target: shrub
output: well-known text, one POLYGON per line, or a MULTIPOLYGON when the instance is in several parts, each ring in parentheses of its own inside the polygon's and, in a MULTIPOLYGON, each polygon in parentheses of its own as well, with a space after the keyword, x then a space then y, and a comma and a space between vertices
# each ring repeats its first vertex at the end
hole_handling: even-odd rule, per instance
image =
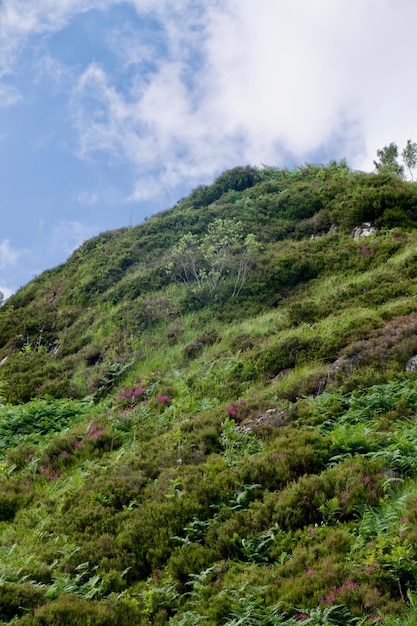
POLYGON ((263 448, 262 442, 252 433, 243 431, 236 427, 236 422, 228 416, 224 421, 220 440, 224 450, 224 456, 229 467, 238 465, 241 458, 247 455, 251 455, 259 453, 263 448))
POLYGON ((368 503, 376 505, 383 492, 385 477, 381 471, 384 465, 382 461, 369 461, 359 457, 346 460, 335 467, 325 470, 319 475, 304 475, 295 482, 291 483, 279 492, 265 494, 263 503, 254 503, 251 507, 251 516, 256 526, 260 528, 275 522, 283 529, 296 530, 315 523, 320 524, 326 518, 327 523, 332 515, 332 521, 352 519, 358 506, 368 503))
POLYGON ((317 337, 290 335, 268 346, 267 348, 251 357, 254 362, 255 370, 261 374, 271 377, 275 376, 282 371, 304 363, 307 359, 309 354, 316 349, 318 342, 317 337))
POLYGON ((194 207, 198 207, 211 204, 217 200, 225 193, 230 190, 241 191, 253 186, 256 182, 260 180, 260 174, 258 170, 250 166, 238 166, 238 167, 225 171, 216 179, 212 185, 208 186, 200 186, 193 190, 190 196, 190 202, 194 207))
POLYGON ((316 433, 298 428, 285 427, 280 430, 280 434, 270 441, 262 454, 252 457, 248 457, 240 469, 239 474, 245 484, 251 482, 262 484, 265 490, 274 491, 281 489, 289 482, 303 475, 321 471, 325 466, 332 453, 330 440, 316 433))
POLYGON ((0 620, 4 622, 8 622, 12 619, 23 615, 31 609, 38 607, 44 600, 44 590, 29 583, 14 583, 2 582, 0 585, 0 620))
POLYGON ((0 521, 11 521, 20 507, 26 505, 30 497, 30 492, 25 492, 19 484, 14 479, 0 479, 0 521))
POLYGON ((410 225, 411 221, 417 217, 417 195, 415 189, 395 176, 387 174, 375 176, 376 175, 362 173, 351 179, 350 189, 346 190, 336 198, 333 203, 332 220, 349 231, 363 222, 377 222, 378 226, 384 228, 391 228, 397 226, 410 225))
POLYGON ((216 551, 194 542, 190 542, 173 550, 166 567, 166 572, 181 585, 180 590, 185 591, 186 589, 185 584, 190 581, 191 576, 203 571, 216 562, 218 556, 216 551))
POLYGON ((108 603, 93 601, 88 601, 74 595, 64 595, 59 597, 56 601, 48 603, 36 609, 33 614, 23 616, 20 621, 22 626, 67 626, 71 623, 71 626, 113 626, 118 623, 118 626, 131 626, 139 617, 138 613, 133 604, 122 600, 115 603, 108 603))
POLYGON ((184 356, 187 361, 196 358, 203 351, 205 347, 210 346, 214 344, 218 341, 219 337, 217 331, 213 330, 208 330, 203 334, 199 335, 192 341, 185 345, 184 350, 184 356))

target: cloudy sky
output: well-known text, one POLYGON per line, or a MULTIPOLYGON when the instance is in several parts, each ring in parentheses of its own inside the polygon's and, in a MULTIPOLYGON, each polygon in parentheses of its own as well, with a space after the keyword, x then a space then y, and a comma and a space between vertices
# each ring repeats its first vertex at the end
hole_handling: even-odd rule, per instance
POLYGON ((292 167, 305 162, 323 163, 346 157, 350 167, 372 171, 376 150, 394 140, 402 148, 409 138, 417 140, 417 94, 415 42, 417 29, 417 4, 416 0, 175 0, 0 0, 0 184, 1 212, 0 249, 0 289, 7 296, 42 271, 64 261, 81 242, 105 230, 140 223, 145 217, 172 206, 198 184, 210 183, 224 169, 244 164, 292 167))

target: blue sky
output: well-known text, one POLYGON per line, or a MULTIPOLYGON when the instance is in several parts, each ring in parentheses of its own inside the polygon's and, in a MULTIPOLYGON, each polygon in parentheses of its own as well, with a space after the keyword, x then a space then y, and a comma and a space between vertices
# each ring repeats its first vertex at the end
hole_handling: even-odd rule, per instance
POLYGON ((345 158, 352 167, 372 171, 376 150, 394 140, 403 147, 409 137, 417 141, 416 85, 414 45, 417 27, 417 5, 414 0, 221 0, 4 0, 0 4, 0 177, 2 227, 0 231, 0 290, 7 296, 46 269, 66 260, 73 250, 85 240, 105 230, 141 223, 144 218, 172 206, 198 184, 208 183, 224 169, 245 164, 286 166, 345 158))

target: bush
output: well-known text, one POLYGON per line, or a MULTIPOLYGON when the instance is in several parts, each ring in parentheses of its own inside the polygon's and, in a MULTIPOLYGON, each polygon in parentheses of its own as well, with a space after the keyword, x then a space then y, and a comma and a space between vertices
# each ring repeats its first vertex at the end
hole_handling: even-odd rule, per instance
POLYGON ((184 354, 184 358, 188 361, 196 358, 203 351, 205 347, 210 346, 214 344, 218 341, 219 337, 218 333, 213 329, 212 330, 208 330, 203 334, 198 335, 196 338, 184 346, 183 352, 184 354))
POLYGON ((116 624, 119 626, 130 626, 138 621, 139 615, 133 604, 122 600, 117 603, 109 603, 93 601, 88 601, 74 595, 63 595, 55 601, 46 604, 36 609, 32 615, 26 615, 22 617, 19 623, 24 626, 113 626, 116 624))
POLYGON ((39 606, 43 601, 44 591, 40 588, 28 583, 21 584, 4 582, 0 584, 0 620, 6 622, 24 614, 30 610, 39 606))
POLYGON ((20 507, 28 503, 31 494, 28 488, 24 491, 20 485, 13 479, 0 479, 0 521, 11 521, 20 507))
POLYGON ((256 371, 260 374, 270 377, 274 377, 282 371, 304 363, 312 352, 316 349, 318 342, 317 338, 305 336, 290 335, 269 346, 260 353, 252 358, 255 362, 254 364, 256 371))
POLYGON ((203 571, 216 562, 218 556, 216 551, 203 546, 198 543, 190 542, 173 550, 166 567, 166 572, 181 584, 182 593, 186 591, 185 584, 190 581, 191 576, 203 571))
POLYGON ((261 484, 265 490, 274 491, 281 489, 288 483, 305 474, 322 471, 331 454, 331 442, 317 433, 289 427, 280 428, 280 434, 269 442, 266 450, 257 457, 247 457, 239 473, 245 485, 251 482, 261 484))
POLYGON ((208 186, 200 186, 193 190, 189 198, 190 202, 195 208, 213 203, 217 200, 225 193, 231 190, 238 191, 242 191, 252 186, 260 180, 260 173, 256 168, 249 166, 238 166, 238 167, 225 171, 216 179, 212 185, 208 186))
POLYGON ((348 233, 354 228, 364 222, 376 222, 380 228, 392 228, 398 226, 410 226, 417 216, 417 194, 414 188, 396 176, 387 174, 375 175, 362 173, 351 179, 350 189, 344 190, 343 194, 336 198, 333 204, 332 218, 333 222, 341 225, 348 233))
POLYGON ((251 517, 258 528, 268 526, 275 521, 282 529, 289 530, 303 529, 307 525, 320 524, 324 521, 351 520, 357 507, 365 504, 376 505, 383 493, 383 486, 385 478, 382 472, 383 463, 379 461, 368 461, 359 457, 346 460, 335 467, 324 471, 319 475, 305 475, 279 492, 266 494, 262 503, 254 503, 251 507, 251 517))

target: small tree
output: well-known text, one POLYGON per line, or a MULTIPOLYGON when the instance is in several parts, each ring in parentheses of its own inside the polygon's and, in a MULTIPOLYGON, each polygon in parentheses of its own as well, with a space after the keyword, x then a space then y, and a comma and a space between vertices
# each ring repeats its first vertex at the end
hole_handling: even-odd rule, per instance
POLYGON ((176 275, 178 282, 182 282, 188 284, 196 283, 198 288, 201 289, 201 273, 202 255, 199 246, 197 236, 189 232, 183 236, 177 245, 173 248, 173 259, 169 266, 170 268, 175 266, 176 271, 176 275))
POLYGON ((377 150, 377 156, 379 157, 379 161, 373 161, 378 173, 391 173, 403 177, 404 175, 404 166, 398 163, 398 146, 393 142, 389 144, 389 145, 377 150))
POLYGON ((238 262, 236 272, 232 297, 238 296, 240 292, 247 280, 249 272, 252 267, 258 258, 260 246, 253 233, 249 233, 245 239, 241 254, 238 257, 238 262))
POLYGON ((230 279, 232 284, 230 297, 237 297, 247 280, 250 269, 256 261, 259 253, 259 245, 252 232, 244 237, 242 230, 242 223, 228 219, 217 218, 210 224, 206 233, 200 241, 191 233, 184 235, 173 250, 172 260, 168 267, 174 270, 177 280, 186 284, 203 299, 207 299, 213 296, 219 289, 226 279, 230 279))
POLYGON ((413 171, 417 166, 417 143, 411 141, 411 139, 408 139, 406 146, 403 150, 401 155, 406 168, 409 172, 412 182, 413 180, 413 171))

